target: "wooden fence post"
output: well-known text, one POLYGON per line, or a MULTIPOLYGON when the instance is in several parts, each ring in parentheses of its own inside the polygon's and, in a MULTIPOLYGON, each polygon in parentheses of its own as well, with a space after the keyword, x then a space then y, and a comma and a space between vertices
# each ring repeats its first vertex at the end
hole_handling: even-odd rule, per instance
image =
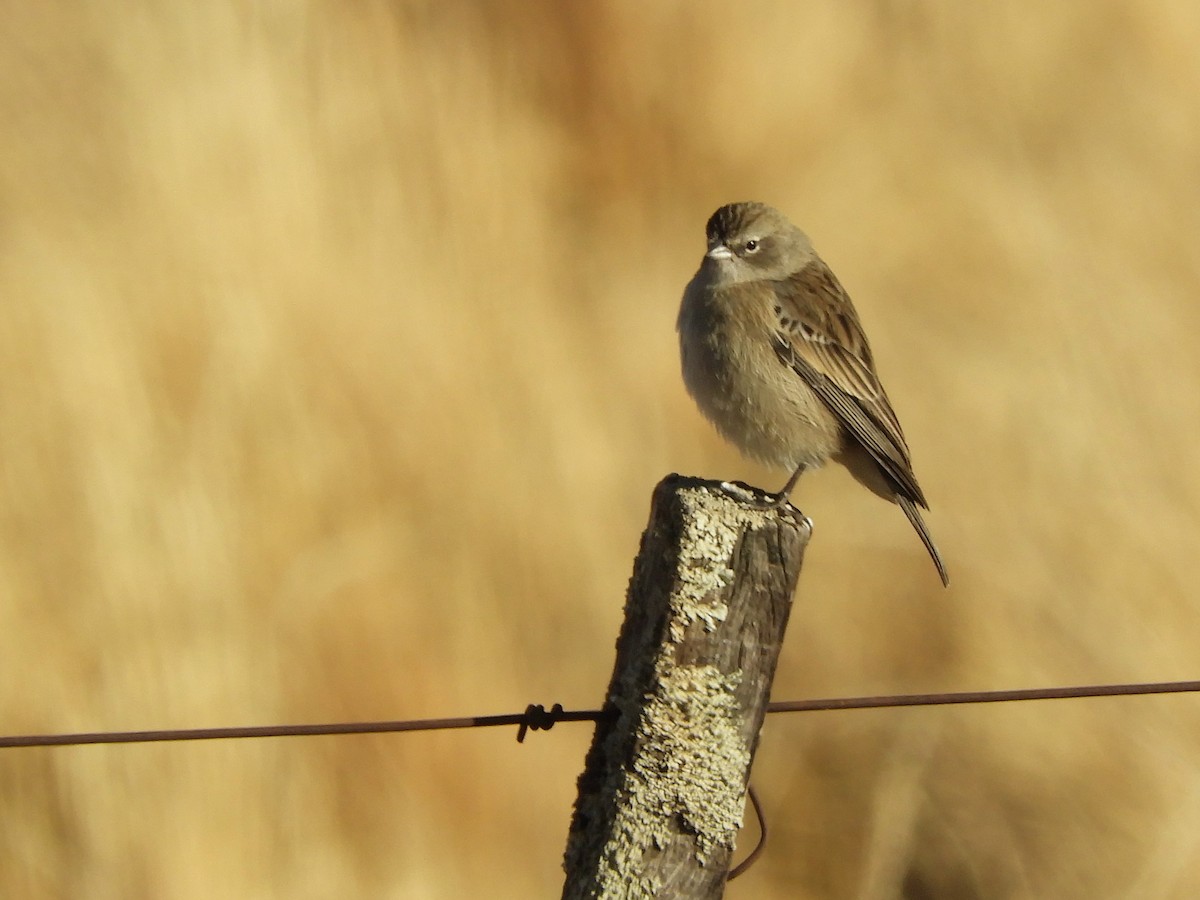
POLYGON ((582 775, 566 850, 564 900, 658 897, 721 898, 743 813, 749 773, 810 529, 810 523, 790 508, 764 509, 749 497, 741 503, 714 482, 671 475, 655 488, 650 516, 630 582, 614 670, 604 706, 611 716, 598 724, 582 775))

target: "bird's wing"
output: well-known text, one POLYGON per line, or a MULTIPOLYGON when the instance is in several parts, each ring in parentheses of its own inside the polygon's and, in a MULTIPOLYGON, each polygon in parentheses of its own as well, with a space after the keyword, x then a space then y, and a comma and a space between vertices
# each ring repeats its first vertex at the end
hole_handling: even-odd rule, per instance
POLYGON ((779 323, 775 346, 778 356, 812 388, 896 485, 897 492, 922 506, 928 505, 913 473, 909 451, 898 420, 875 371, 872 355, 860 322, 847 294, 828 267, 819 258, 788 278, 775 283, 775 304, 779 323))

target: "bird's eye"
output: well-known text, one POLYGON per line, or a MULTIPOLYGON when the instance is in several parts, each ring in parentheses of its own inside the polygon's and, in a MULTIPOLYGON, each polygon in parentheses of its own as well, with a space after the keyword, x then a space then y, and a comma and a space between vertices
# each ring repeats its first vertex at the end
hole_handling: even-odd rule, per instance
POLYGON ((760 243, 757 239, 750 239, 745 244, 745 252, 749 254, 753 254, 759 249, 760 243))

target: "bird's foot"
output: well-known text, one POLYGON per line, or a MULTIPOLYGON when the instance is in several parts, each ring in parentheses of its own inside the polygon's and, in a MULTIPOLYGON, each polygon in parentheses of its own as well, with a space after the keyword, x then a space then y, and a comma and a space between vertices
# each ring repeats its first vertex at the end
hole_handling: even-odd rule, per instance
POLYGON ((752 507, 766 511, 776 511, 797 517, 805 528, 811 532, 813 528, 813 521, 791 503, 787 492, 781 492, 777 494, 768 494, 750 488, 740 483, 732 482, 721 482, 720 487, 725 493, 739 502, 752 507))
POLYGON ((763 500, 760 494, 752 489, 738 482, 734 482, 722 481, 720 485, 721 490, 728 495, 739 502, 762 507, 763 505, 763 500))

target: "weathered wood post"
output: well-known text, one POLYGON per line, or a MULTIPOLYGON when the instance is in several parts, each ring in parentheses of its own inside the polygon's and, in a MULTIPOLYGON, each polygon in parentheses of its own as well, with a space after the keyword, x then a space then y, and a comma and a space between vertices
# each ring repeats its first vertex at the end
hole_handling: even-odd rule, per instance
POLYGON ((613 674, 604 705, 611 716, 598 724, 581 779, 565 856, 564 898, 721 898, 743 812, 748 778, 811 525, 791 508, 765 509, 750 496, 742 503, 715 483, 671 475, 658 485, 631 579, 613 674))

